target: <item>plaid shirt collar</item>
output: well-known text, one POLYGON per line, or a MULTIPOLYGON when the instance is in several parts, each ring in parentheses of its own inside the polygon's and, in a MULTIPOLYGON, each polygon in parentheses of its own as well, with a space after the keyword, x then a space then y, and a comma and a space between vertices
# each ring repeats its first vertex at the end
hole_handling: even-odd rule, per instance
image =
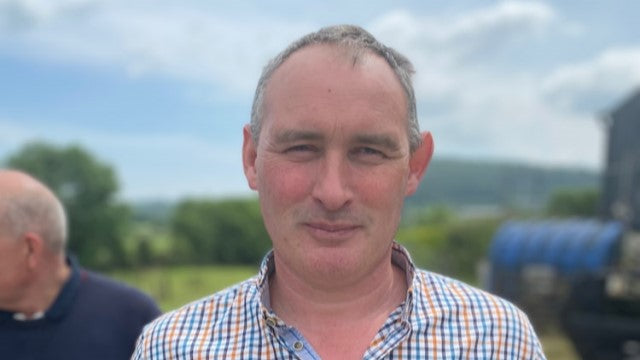
MULTIPOLYGON (((269 325, 274 326, 285 326, 287 325, 278 318, 271 308, 270 302, 269 281, 270 276, 276 271, 273 250, 270 250, 265 256, 262 261, 258 275, 255 279, 259 290, 260 304, 260 308, 263 320, 269 325)), ((407 292, 404 302, 400 305, 401 311, 401 318, 403 322, 408 322, 413 308, 414 289, 415 279, 415 267, 407 250, 395 241, 392 244, 392 263, 400 268, 404 273, 406 277, 407 287, 407 292)))

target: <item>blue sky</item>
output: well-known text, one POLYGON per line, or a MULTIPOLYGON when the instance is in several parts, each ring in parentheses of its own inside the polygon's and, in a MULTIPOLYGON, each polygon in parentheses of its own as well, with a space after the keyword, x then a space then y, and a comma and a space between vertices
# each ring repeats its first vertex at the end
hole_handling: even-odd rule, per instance
POLYGON ((80 144, 117 170, 123 199, 133 200, 207 195, 218 197, 249 194, 240 161, 242 126, 247 122, 254 88, 262 66, 289 42, 310 31, 329 24, 354 23, 363 26, 381 40, 406 54, 414 63, 419 118, 423 129, 432 131, 436 144, 436 157, 506 160, 554 166, 558 165, 599 169, 604 155, 603 131, 598 117, 640 87, 640 1, 616 1, 333 1, 317 2, 295 1, 231 1, 0 0, 0 159, 18 150, 26 142, 37 139, 61 145, 80 144))

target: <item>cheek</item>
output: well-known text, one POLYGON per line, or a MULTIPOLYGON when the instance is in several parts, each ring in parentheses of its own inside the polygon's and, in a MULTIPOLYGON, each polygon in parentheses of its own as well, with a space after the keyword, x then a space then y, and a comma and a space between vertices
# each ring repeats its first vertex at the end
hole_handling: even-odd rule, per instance
POLYGON ((370 204, 377 204, 378 207, 387 208, 397 202, 401 206, 404 196, 407 183, 406 177, 402 171, 398 169, 392 169, 389 171, 372 171, 362 172, 355 175, 358 183, 357 188, 363 202, 370 204))
POLYGON ((0 256, 0 289, 0 293, 9 290, 13 290, 10 286, 19 283, 23 275, 18 270, 20 265, 15 261, 15 257, 7 256, 0 256))
POLYGON ((313 178, 315 177, 312 167, 298 164, 288 165, 280 162, 265 160, 258 169, 258 186, 261 197, 266 197, 271 207, 281 207, 291 203, 299 201, 305 198, 311 191, 313 178))

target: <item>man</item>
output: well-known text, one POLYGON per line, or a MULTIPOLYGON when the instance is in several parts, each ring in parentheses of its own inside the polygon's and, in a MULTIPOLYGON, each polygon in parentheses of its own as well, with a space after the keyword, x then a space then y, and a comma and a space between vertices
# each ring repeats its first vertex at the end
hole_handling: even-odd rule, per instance
POLYGON ((0 359, 127 359, 133 351, 136 339, 144 325, 159 315, 159 311, 152 299, 136 290, 80 268, 74 260, 65 256, 66 228, 66 216, 62 205, 52 192, 41 183, 24 173, 11 170, 0 170, 0 359))
POLYGON ((266 256, 258 276, 163 316, 145 328, 134 353, 134 359, 379 359, 450 359, 544 359, 538 340, 526 317, 511 304, 456 281, 414 268, 406 251, 393 241, 400 219, 404 198, 415 191, 433 153, 432 135, 419 132, 411 80, 412 66, 406 58, 375 40, 369 33, 355 26, 335 26, 312 33, 293 43, 265 67, 254 98, 251 125, 244 127, 243 164, 249 186, 258 192, 265 225, 273 243, 273 251, 266 256))

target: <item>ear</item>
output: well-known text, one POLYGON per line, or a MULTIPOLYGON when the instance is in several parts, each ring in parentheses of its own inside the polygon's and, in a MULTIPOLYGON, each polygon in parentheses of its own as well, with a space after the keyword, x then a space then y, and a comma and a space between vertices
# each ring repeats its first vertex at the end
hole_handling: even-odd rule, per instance
POLYGON ((251 132, 250 125, 246 124, 243 129, 243 146, 242 151, 243 165, 245 176, 247 180, 249 187, 253 190, 257 190, 257 174, 255 165, 257 154, 257 147, 253 140, 251 132))
POLYGON ((406 189, 405 196, 409 196, 415 193, 432 157, 434 149, 434 145, 432 136, 430 132, 424 132, 422 135, 422 145, 412 153, 409 162, 410 171, 406 189))
POLYGON ((23 240, 26 246, 27 264, 30 269, 35 269, 41 261, 43 254, 45 244, 43 239, 38 233, 28 232, 23 236, 23 240))

